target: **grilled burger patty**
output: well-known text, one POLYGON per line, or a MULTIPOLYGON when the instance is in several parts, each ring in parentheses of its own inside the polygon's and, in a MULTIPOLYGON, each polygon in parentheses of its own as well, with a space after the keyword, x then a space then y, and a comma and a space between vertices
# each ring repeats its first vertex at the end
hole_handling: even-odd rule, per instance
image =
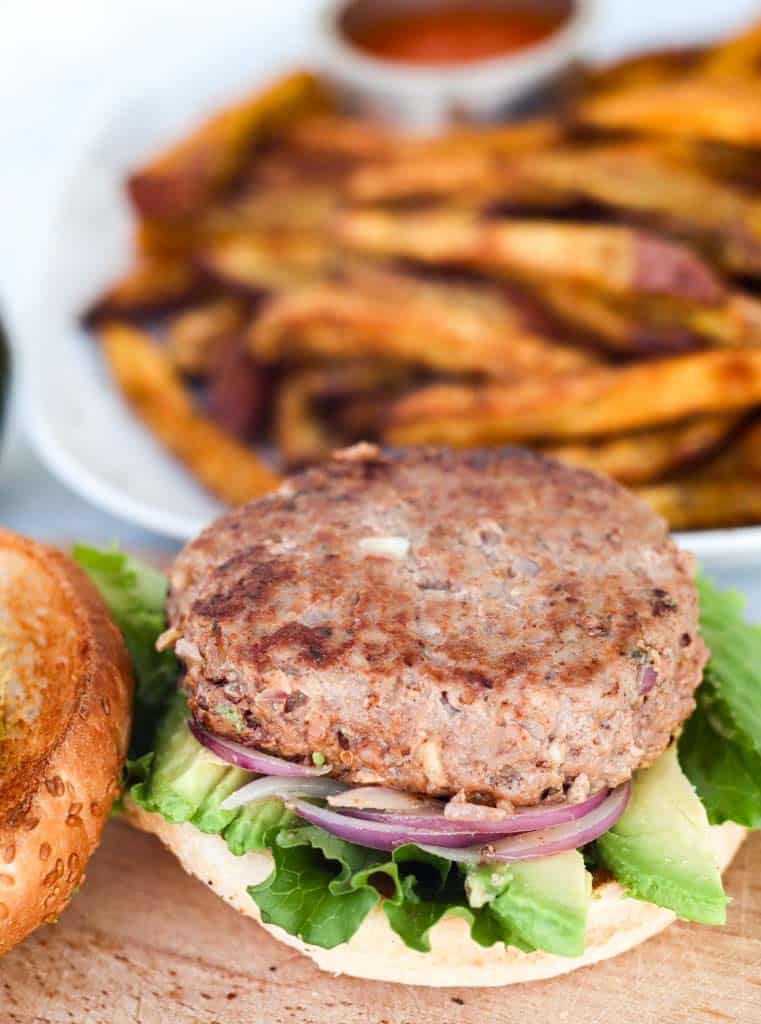
POLYGON ((658 757, 691 710, 707 652, 697 633, 697 603, 690 557, 675 547, 664 524, 644 504, 611 481, 516 449, 455 452, 431 448, 386 452, 361 444, 287 481, 278 492, 222 517, 179 555, 171 574, 169 641, 184 664, 192 714, 208 730, 276 755, 305 760, 318 752, 344 781, 509 805, 531 805, 568 794, 572 800, 623 781, 658 757))

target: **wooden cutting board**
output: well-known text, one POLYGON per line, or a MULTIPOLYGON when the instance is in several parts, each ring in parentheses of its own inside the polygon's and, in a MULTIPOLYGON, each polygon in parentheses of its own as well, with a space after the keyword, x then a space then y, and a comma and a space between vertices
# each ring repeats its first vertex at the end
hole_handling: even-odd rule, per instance
POLYGON ((276 1024, 589 1024, 715 1024, 724 1021, 761 1024, 761 833, 748 839, 725 878, 733 900, 726 929, 677 924, 647 943, 614 960, 549 981, 500 989, 422 989, 322 975, 307 959, 274 941, 253 922, 240 916, 197 881, 187 876, 156 840, 114 820, 107 826, 102 845, 89 866, 87 883, 56 926, 44 928, 0 962, 0 1024, 276 1024))

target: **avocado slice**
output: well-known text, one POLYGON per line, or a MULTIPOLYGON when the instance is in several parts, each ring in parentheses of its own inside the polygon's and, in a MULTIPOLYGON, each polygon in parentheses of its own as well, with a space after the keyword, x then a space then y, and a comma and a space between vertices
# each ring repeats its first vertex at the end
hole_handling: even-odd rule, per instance
POLYGON ((510 867, 513 877, 509 887, 490 904, 492 912, 516 930, 525 941, 535 948, 565 956, 579 956, 584 952, 587 916, 592 888, 592 877, 586 870, 582 854, 574 850, 536 860, 513 863, 510 867))
POLYGON ((619 821, 596 842, 604 863, 632 897, 670 909, 681 919, 708 924, 725 924, 727 901, 713 851, 707 814, 694 789, 682 771, 677 758, 676 744, 672 744, 651 767, 635 774, 629 805, 619 821))
POLYGON ((578 956, 584 952, 587 915, 591 893, 591 875, 586 871, 583 858, 577 850, 556 855, 507 865, 485 865, 468 871, 465 886, 470 906, 480 908, 488 905, 489 910, 498 920, 504 933, 517 935, 521 948, 539 949, 565 956, 578 956))
POLYGON ((159 728, 149 777, 132 795, 147 809, 161 813, 166 820, 175 823, 192 821, 203 831, 218 832, 235 817, 235 812, 222 812, 218 806, 227 795, 243 784, 251 776, 242 770, 223 764, 198 743, 187 727, 188 712, 184 694, 178 693, 174 698, 159 728))
POLYGON ((133 765, 133 770, 141 765, 142 780, 133 785, 130 792, 133 799, 146 810, 160 814, 171 823, 191 822, 202 832, 223 835, 231 851, 237 855, 267 846, 269 837, 294 819, 279 799, 270 799, 225 812, 220 806, 227 796, 252 779, 252 774, 241 769, 223 764, 195 739, 187 725, 189 713, 185 695, 180 691, 172 699, 158 730, 154 752, 145 761, 133 765))

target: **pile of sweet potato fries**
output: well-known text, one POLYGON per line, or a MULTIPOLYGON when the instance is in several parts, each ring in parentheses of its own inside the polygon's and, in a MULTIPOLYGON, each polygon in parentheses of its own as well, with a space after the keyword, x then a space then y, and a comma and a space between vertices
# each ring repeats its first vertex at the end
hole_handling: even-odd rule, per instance
POLYGON ((536 121, 457 129, 435 139, 408 138, 377 124, 341 116, 323 85, 309 73, 295 73, 218 114, 131 176, 127 187, 137 218, 134 267, 86 313, 122 393, 160 441, 213 492, 229 503, 245 502, 276 485, 278 469, 313 463, 346 443, 482 445, 527 444, 576 465, 607 473, 635 489, 677 529, 761 522, 761 24, 713 48, 654 53, 585 75, 583 87, 564 110, 536 121))

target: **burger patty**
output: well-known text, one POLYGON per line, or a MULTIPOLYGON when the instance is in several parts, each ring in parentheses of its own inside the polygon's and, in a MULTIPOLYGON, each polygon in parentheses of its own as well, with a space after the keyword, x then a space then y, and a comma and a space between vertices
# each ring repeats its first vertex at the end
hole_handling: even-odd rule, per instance
POLYGON ((454 451, 423 448, 394 453, 361 444, 287 481, 277 492, 223 517, 180 553, 171 574, 169 642, 185 665, 191 713, 207 730, 282 757, 306 760, 322 754, 335 776, 356 784, 383 784, 410 791, 510 806, 562 798, 583 799, 589 792, 619 784, 658 757, 689 713, 707 655, 698 630, 692 558, 675 547, 664 523, 639 500, 611 481, 518 449, 454 451))

